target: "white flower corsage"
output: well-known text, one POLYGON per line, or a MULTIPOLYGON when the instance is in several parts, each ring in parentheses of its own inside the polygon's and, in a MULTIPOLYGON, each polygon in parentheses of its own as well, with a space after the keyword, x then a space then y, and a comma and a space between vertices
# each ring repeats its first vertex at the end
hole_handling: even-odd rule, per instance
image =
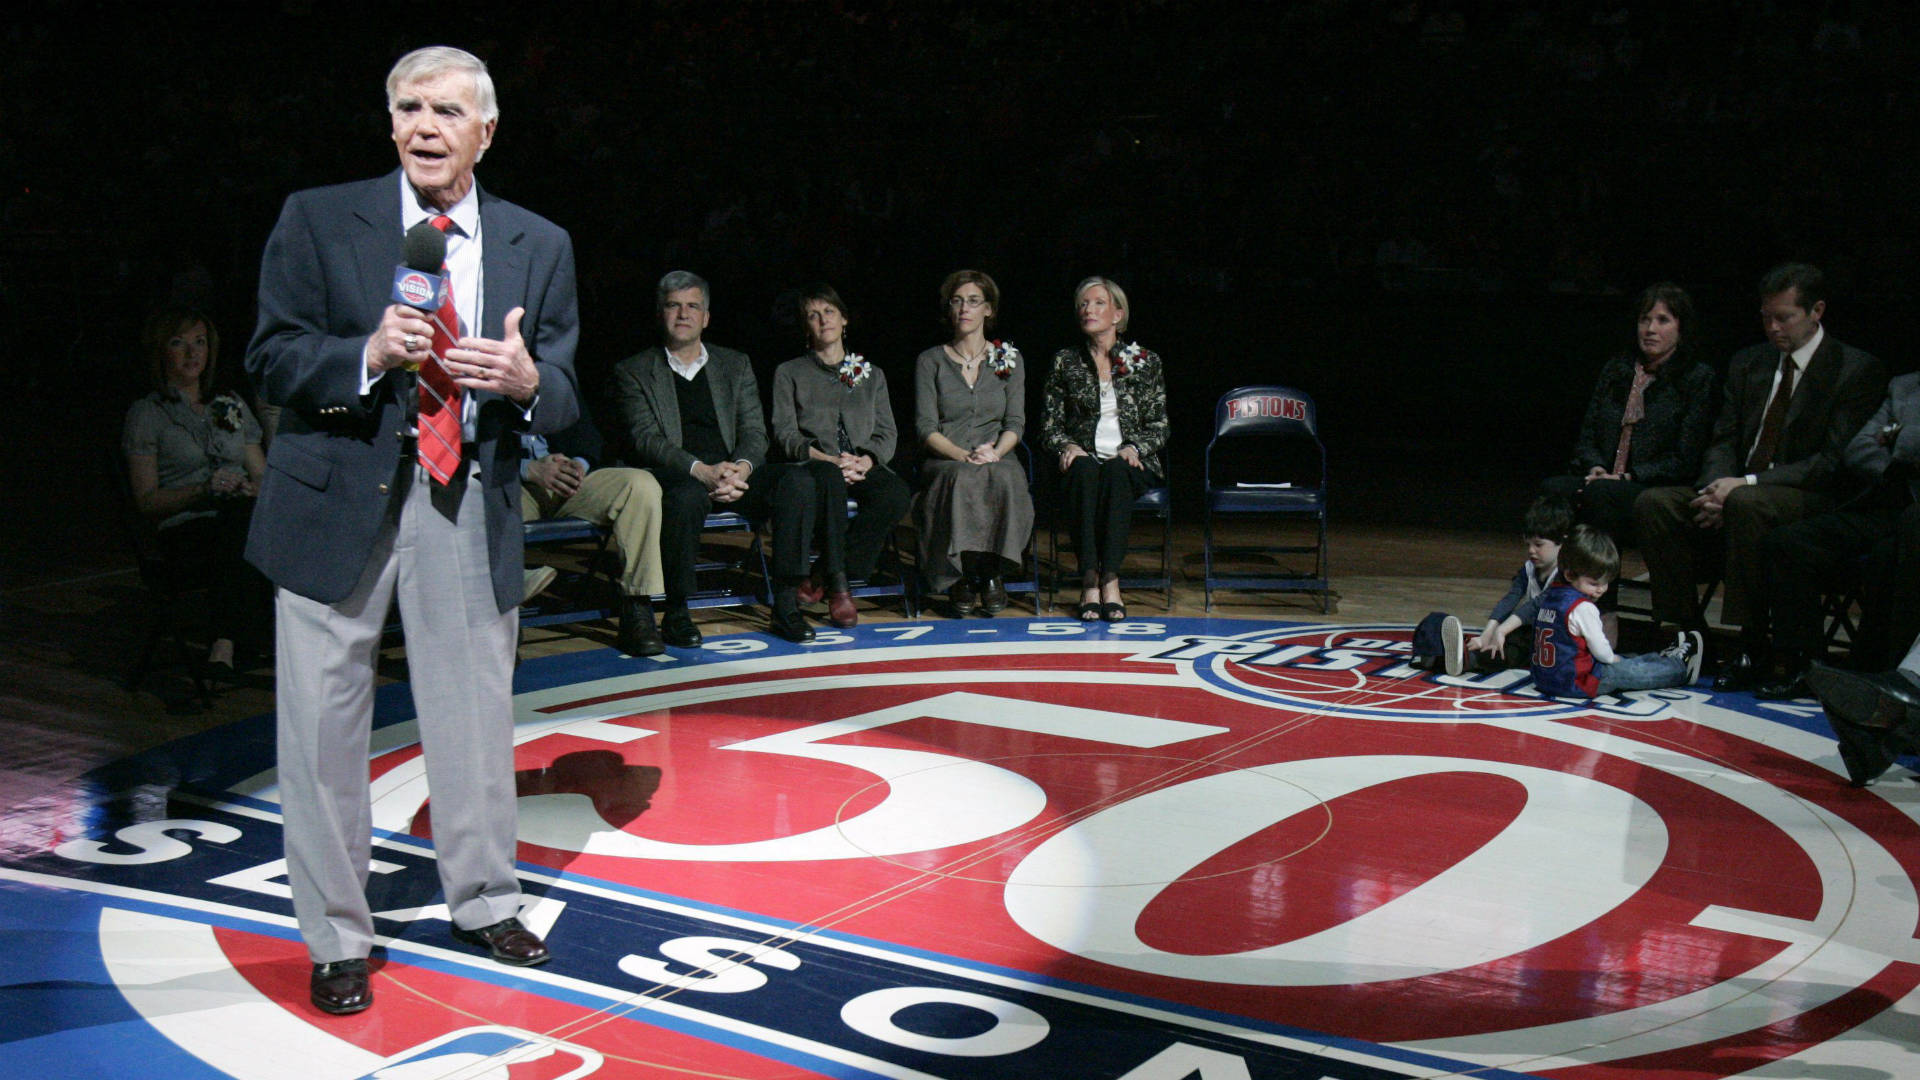
POLYGON ((987 363, 991 370, 1002 379, 1008 378, 1017 365, 1021 355, 1018 349, 1010 343, 996 340, 989 345, 987 352, 987 363))
POLYGON ((208 418, 214 426, 224 431, 238 431, 242 420, 242 412, 240 403, 237 398, 229 394, 221 394, 208 403, 208 418))
POLYGON ((1145 351, 1139 344, 1130 342, 1123 346, 1116 344, 1110 351, 1113 374, 1117 377, 1127 376, 1145 351))
POLYGON ((854 387, 869 377, 873 366, 858 354, 850 353, 845 355, 838 367, 837 374, 840 381, 850 388, 854 387))

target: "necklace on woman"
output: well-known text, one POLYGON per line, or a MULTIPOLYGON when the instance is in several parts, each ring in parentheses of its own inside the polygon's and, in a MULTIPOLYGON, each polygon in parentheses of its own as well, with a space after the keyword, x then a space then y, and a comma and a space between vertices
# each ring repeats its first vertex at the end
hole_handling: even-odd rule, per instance
POLYGON ((984 347, 979 353, 970 356, 964 353, 957 347, 950 345, 946 347, 964 367, 969 368, 975 367, 984 356, 986 351, 984 347))

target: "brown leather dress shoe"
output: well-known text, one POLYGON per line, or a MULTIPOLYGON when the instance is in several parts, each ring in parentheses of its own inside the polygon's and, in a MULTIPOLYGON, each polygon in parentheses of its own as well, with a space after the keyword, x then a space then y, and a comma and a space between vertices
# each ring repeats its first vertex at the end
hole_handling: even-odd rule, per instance
POLYGON ((858 617, 853 597, 846 591, 827 593, 828 613, 827 621, 836 628, 849 629, 857 625, 858 617))
POLYGON ((310 980, 310 1000, 317 1009, 333 1015, 347 1015, 361 1012, 369 1008, 372 1002, 367 963, 365 959, 351 959, 313 965, 310 980))
POLYGON ((816 578, 810 577, 797 584, 796 589, 798 601, 804 605, 818 604, 826 595, 826 587, 816 578))
POLYGON ((488 949, 493 959, 504 964, 519 966, 534 966, 545 962, 551 957, 548 948, 539 936, 526 928, 515 918, 508 918, 492 925, 472 930, 452 927, 452 936, 458 941, 488 949))

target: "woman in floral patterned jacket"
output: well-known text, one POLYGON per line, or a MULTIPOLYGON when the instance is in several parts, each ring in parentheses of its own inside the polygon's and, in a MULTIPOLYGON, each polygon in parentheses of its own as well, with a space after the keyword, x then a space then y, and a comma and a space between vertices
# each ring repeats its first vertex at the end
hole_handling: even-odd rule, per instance
POLYGON ((157 546, 188 580, 203 581, 210 592, 211 640, 207 661, 210 674, 232 675, 237 649, 267 645, 271 591, 265 579, 242 558, 254 497, 265 467, 261 428, 243 401, 230 391, 212 395, 219 339, 211 321, 195 310, 168 310, 147 321, 142 339, 155 389, 129 407, 123 431, 123 448, 133 500, 141 514, 158 525, 157 546))
POLYGON ((1058 351, 1045 386, 1043 446, 1056 457, 1063 476, 1065 510, 1082 575, 1083 596, 1075 614, 1083 621, 1125 619, 1118 572, 1124 560, 1133 502, 1148 489, 1163 482, 1165 474, 1160 455, 1169 432, 1162 364, 1158 355, 1120 337, 1128 328, 1130 312, 1125 292, 1112 280, 1095 276, 1080 282, 1074 297, 1085 346, 1058 351))

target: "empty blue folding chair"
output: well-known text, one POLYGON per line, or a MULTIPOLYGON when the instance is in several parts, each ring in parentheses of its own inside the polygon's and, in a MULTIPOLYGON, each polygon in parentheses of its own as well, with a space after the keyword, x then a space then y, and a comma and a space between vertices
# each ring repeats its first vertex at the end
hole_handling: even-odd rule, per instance
POLYGON ((1270 385, 1241 387, 1222 396, 1216 404, 1213 436, 1206 449, 1204 526, 1205 606, 1210 612, 1213 589, 1318 592, 1323 613, 1331 610, 1332 600, 1327 574, 1327 520, 1326 453, 1318 431, 1317 410, 1311 397, 1293 388, 1270 385), (1313 544, 1270 542, 1215 545, 1214 531, 1216 515, 1265 517, 1273 520, 1306 519, 1316 532, 1313 544), (1282 567, 1215 573, 1217 556, 1239 561, 1313 553, 1312 571, 1282 567))

